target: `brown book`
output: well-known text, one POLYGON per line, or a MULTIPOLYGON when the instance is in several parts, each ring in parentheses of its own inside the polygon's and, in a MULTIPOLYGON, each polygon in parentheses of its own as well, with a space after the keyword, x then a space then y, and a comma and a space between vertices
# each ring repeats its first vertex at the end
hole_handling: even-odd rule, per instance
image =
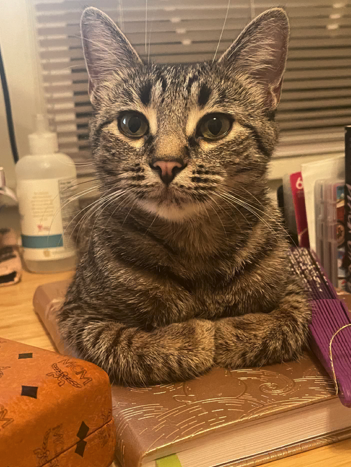
MULTIPOLYGON (((341 404, 335 393, 334 385, 319 363, 312 355, 306 353, 299 361, 262 367, 229 371, 222 369, 214 369, 209 374, 185 383, 170 384, 144 388, 113 387, 113 414, 117 430, 116 456, 121 466, 126 467, 174 465, 185 467, 234 466, 256 466, 266 462, 340 440, 351 436, 351 411, 341 404), (166 464, 156 460, 171 455, 166 464)), ((39 287, 34 298, 35 307, 53 338, 64 350, 58 336, 56 323, 57 297, 63 296, 67 283, 60 283, 60 293, 52 284, 39 287), (53 289, 57 295, 53 297, 53 289)))

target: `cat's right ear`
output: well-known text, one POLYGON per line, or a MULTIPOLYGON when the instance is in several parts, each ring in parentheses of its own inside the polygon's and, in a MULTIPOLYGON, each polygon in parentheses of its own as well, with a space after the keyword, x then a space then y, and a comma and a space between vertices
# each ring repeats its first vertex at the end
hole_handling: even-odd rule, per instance
POLYGON ((280 8, 273 8, 264 12, 252 21, 244 30, 234 42, 220 58, 218 61, 228 67, 232 73, 246 73, 263 86, 265 93, 265 104, 271 110, 275 110, 279 102, 280 98, 283 76, 285 70, 287 55, 289 32, 289 20, 284 10, 280 8))
POLYGON ((94 89, 99 82, 106 81, 116 71, 121 68, 128 68, 142 64, 141 59, 133 48, 128 40, 111 19, 103 12, 93 7, 90 7, 84 10, 81 20, 81 31, 83 50, 87 69, 89 77, 89 93, 91 100, 94 89))

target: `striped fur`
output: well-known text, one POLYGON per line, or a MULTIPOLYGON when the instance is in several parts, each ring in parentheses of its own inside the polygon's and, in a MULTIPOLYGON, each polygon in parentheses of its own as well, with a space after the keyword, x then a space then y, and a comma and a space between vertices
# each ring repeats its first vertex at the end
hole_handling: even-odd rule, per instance
POLYGON ((306 342, 310 312, 304 293, 296 278, 290 276, 287 261, 288 245, 278 212, 267 196, 267 167, 279 135, 273 115, 279 99, 285 63, 288 25, 285 13, 279 9, 270 10, 256 19, 217 62, 185 66, 143 65, 126 39, 107 17, 91 7, 83 14, 82 25, 83 41, 91 83, 90 89, 94 112, 91 124, 91 139, 101 192, 100 200, 80 223, 80 261, 59 316, 60 331, 67 345, 78 355, 99 365, 107 371, 113 382, 131 385, 143 385, 182 380, 201 375, 215 365, 231 368, 260 365, 298 358, 306 342), (209 143, 196 136, 197 123, 206 113, 219 112, 231 116, 234 122, 228 135, 219 141, 209 143), (120 111, 135 110, 144 114, 151 130, 142 140, 130 140, 120 133, 116 120, 120 111), (155 157, 165 160, 180 159, 187 165, 167 188, 149 165, 155 157))

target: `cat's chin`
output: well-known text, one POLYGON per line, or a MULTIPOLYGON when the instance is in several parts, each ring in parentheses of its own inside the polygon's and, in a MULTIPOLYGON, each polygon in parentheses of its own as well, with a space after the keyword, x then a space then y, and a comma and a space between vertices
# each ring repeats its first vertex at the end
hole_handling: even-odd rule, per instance
POLYGON ((199 204, 191 203, 186 203, 179 205, 174 203, 166 202, 161 202, 161 203, 151 200, 147 200, 143 199, 138 201, 139 206, 144 210, 150 213, 173 222, 183 222, 190 218, 194 218, 195 216, 200 215, 204 212, 205 208, 199 204))

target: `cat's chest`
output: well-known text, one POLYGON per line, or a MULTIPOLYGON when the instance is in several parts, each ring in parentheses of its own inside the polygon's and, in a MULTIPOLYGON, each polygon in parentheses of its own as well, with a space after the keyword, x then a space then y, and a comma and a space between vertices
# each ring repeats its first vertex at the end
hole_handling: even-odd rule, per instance
POLYGON ((163 326, 175 322, 181 322, 191 318, 217 319, 228 316, 236 316, 248 313, 253 313, 267 310, 267 281, 262 280, 263 275, 254 269, 237 273, 235 267, 235 261, 229 259, 220 261, 213 258, 196 258, 192 261, 179 255, 176 261, 157 261, 157 265, 149 264, 140 266, 131 261, 126 269, 125 264, 117 261, 109 294, 112 312, 118 312, 118 319, 126 322, 130 325, 153 327, 163 326))
POLYGON ((229 316, 237 316, 249 313, 266 312, 271 310, 274 306, 275 300, 279 295, 280 291, 275 289, 272 293, 273 284, 269 277, 261 275, 258 271, 248 271, 237 274, 233 271, 223 275, 212 276, 211 278, 195 284, 191 292, 194 301, 196 312, 196 317, 201 317, 211 319, 216 319, 229 316))
POLYGON ((195 287, 192 291, 192 295, 196 311, 194 316, 201 318, 214 319, 226 316, 233 316, 243 314, 249 312, 249 309, 258 306, 253 304, 254 300, 250 297, 251 293, 245 289, 241 283, 240 278, 231 278, 229 281, 225 280, 212 283, 204 282, 195 287))

